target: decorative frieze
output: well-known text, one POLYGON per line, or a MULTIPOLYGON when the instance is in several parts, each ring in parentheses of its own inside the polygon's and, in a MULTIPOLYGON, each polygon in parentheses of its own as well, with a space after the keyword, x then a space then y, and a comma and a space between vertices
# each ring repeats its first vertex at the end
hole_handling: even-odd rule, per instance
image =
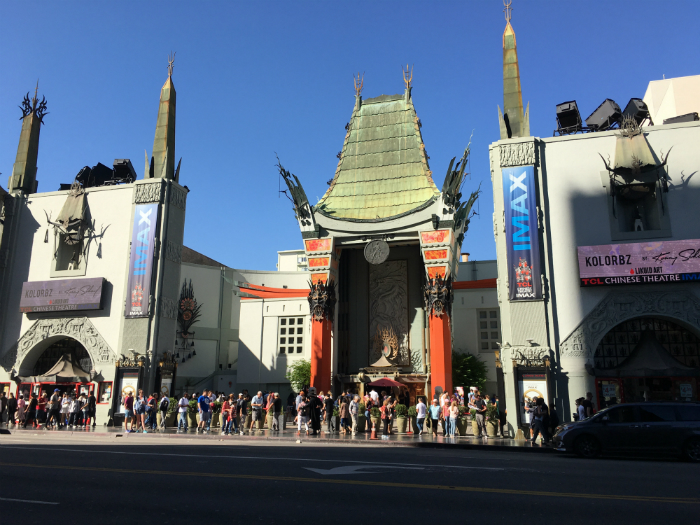
POLYGON ((162 190, 163 186, 160 180, 156 182, 145 184, 137 184, 135 187, 135 203, 138 204, 156 202, 161 202, 162 196, 162 190))
POLYGON ((160 316, 163 317, 175 320, 177 318, 178 306, 176 301, 172 299, 165 297, 161 297, 160 302, 160 316))
POLYGON ((12 369, 19 370, 23 360, 34 347, 49 337, 59 336, 70 337, 81 343, 89 353, 94 368, 98 365, 108 365, 114 362, 115 354, 107 343, 102 337, 88 318, 80 318, 42 319, 35 322, 22 336, 16 344, 7 351, 0 361, 0 365, 8 372, 12 369))
POLYGON ((170 194, 170 204, 175 206, 179 208, 184 211, 186 207, 186 201, 187 193, 173 185, 172 184, 170 194))
POLYGON ((502 144, 499 146, 500 156, 500 164, 501 168, 505 167, 529 165, 535 165, 535 148, 534 142, 527 142, 508 144, 502 144))
POLYGON ((602 300, 583 321, 559 346, 561 357, 568 357, 591 358, 599 343, 607 332, 620 323, 637 317, 648 316, 660 316, 677 319, 700 331, 700 301, 696 296, 689 292, 679 290, 670 292, 634 292, 612 293, 602 300))
POLYGON ((166 247, 165 255, 166 259, 178 264, 181 263, 182 248, 184 248, 180 244, 172 242, 173 241, 168 241, 166 247))

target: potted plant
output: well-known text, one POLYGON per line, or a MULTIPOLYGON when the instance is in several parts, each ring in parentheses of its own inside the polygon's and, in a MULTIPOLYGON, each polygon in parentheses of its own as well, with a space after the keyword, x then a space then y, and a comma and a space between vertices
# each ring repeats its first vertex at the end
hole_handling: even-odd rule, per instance
POLYGON ((373 426, 374 427, 379 431, 381 419, 381 412, 378 407, 373 407, 370 411, 370 419, 373 426))
POLYGON ((397 421, 397 433, 405 433, 407 424, 407 413, 408 411, 406 406, 402 404, 397 404, 395 408, 395 413, 397 421))
POLYGON ((357 429, 358 432, 364 432, 367 424, 367 419, 365 415, 366 407, 365 403, 360 402, 358 405, 357 429))
POLYGON ((259 420, 257 422, 257 428, 260 429, 264 429, 264 428, 266 421, 267 416, 267 412, 264 408, 261 411, 261 416, 259 420))
POLYGON ((464 406, 459 406, 459 415, 457 421, 457 429, 460 436, 466 436, 468 432, 469 412, 468 408, 464 406))
POLYGON ((220 426, 220 415, 222 406, 222 402, 216 401, 211 405, 212 414, 211 427, 215 427, 220 426))
POLYGON ((498 409, 495 404, 488 404, 485 418, 486 420, 486 426, 487 436, 491 437, 495 437, 498 435, 499 423, 499 418, 498 409))
POLYGON ((478 425, 476 419, 476 409, 472 408, 469 412, 470 414, 472 429, 472 435, 475 437, 479 436, 479 430, 478 425))
POLYGON ((169 405, 168 409, 166 413, 166 427, 172 427, 177 424, 178 406, 176 398, 170 397, 169 400, 169 405))
POLYGON ((412 432, 418 432, 417 426, 415 425, 417 413, 415 406, 410 406, 412 407, 409 407, 407 412, 408 416, 408 425, 412 432))
POLYGON ((188 411, 187 415, 188 421, 188 428, 196 428, 198 424, 198 404, 196 399, 191 399, 188 404, 188 411))

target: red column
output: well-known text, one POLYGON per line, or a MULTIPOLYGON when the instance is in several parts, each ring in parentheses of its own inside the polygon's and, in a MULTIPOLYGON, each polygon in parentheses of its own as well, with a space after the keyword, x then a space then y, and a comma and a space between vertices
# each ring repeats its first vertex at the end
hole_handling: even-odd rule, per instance
POLYGON ((311 336, 312 340, 311 357, 311 377, 310 382, 317 390, 326 392, 330 391, 331 387, 331 328, 332 324, 330 320, 325 319, 321 321, 312 320, 312 332, 311 336))
POLYGON ((431 396, 435 391, 435 387, 440 386, 446 392, 451 394, 453 389, 452 380, 452 362, 451 335, 450 322, 447 313, 443 313, 440 317, 430 314, 429 319, 430 345, 430 362, 431 384, 432 389, 431 396))

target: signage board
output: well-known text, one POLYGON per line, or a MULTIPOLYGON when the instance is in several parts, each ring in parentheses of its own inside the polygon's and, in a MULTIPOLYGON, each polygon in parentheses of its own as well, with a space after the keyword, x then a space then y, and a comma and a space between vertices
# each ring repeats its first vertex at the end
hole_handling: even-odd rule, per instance
POLYGON ((700 240, 660 241, 578 247, 578 260, 581 286, 647 284, 700 281, 700 240))
POLYGON ((608 398, 617 397, 617 385, 615 384, 605 384, 601 386, 602 389, 602 393, 603 397, 608 398))
POLYGON ((156 231, 159 203, 136 205, 133 226, 125 311, 125 317, 130 318, 149 317, 149 299, 151 292, 151 285, 155 246, 155 235, 156 231))
POLYGON ((509 290, 509 301, 542 299, 540 255, 535 175, 533 166, 522 166, 502 169, 505 216, 505 229, 509 290))
POLYGON ((48 312, 72 310, 98 310, 102 308, 101 302, 104 278, 94 278, 73 279, 27 282, 23 283, 20 305, 20 311, 24 313, 33 312, 48 312))
POLYGON ((530 422, 529 416, 525 410, 526 403, 533 403, 534 397, 543 398, 548 405, 548 393, 546 377, 545 373, 523 373, 520 377, 518 382, 519 390, 519 403, 521 414, 521 422, 530 422))
POLYGON ((680 397, 683 398, 691 398, 693 397, 692 388, 692 384, 686 383, 684 383, 679 385, 680 393, 680 397))
POLYGON ((134 398, 137 394, 138 388, 138 372, 126 372, 121 379, 119 387, 119 403, 117 409, 117 413, 124 413, 123 401, 127 396, 129 392, 133 392, 134 398))

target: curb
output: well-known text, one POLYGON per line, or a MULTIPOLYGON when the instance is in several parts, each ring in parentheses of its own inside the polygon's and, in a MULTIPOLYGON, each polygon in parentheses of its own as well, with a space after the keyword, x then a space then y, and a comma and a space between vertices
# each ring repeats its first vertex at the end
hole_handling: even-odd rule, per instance
MULTIPOLYGON (((533 446, 525 443, 508 445, 500 444, 487 444, 461 442, 451 443, 424 441, 413 441, 371 440, 365 439, 352 440, 330 439, 325 437, 301 436, 271 436, 267 435, 251 436, 222 436, 218 434, 209 434, 205 435, 189 433, 185 434, 150 432, 146 435, 142 434, 104 431, 90 431, 86 432, 74 431, 47 431, 9 430, 3 429, 0 434, 33 435, 45 435, 58 434, 62 436, 87 436, 138 439, 148 439, 152 437, 174 439, 188 439, 225 441, 280 442, 295 444, 314 443, 345 446, 389 446, 403 448, 456 449, 469 450, 486 450, 531 453, 551 453, 555 450, 551 447, 533 446)), ((508 441, 515 444, 514 440, 508 441)))

